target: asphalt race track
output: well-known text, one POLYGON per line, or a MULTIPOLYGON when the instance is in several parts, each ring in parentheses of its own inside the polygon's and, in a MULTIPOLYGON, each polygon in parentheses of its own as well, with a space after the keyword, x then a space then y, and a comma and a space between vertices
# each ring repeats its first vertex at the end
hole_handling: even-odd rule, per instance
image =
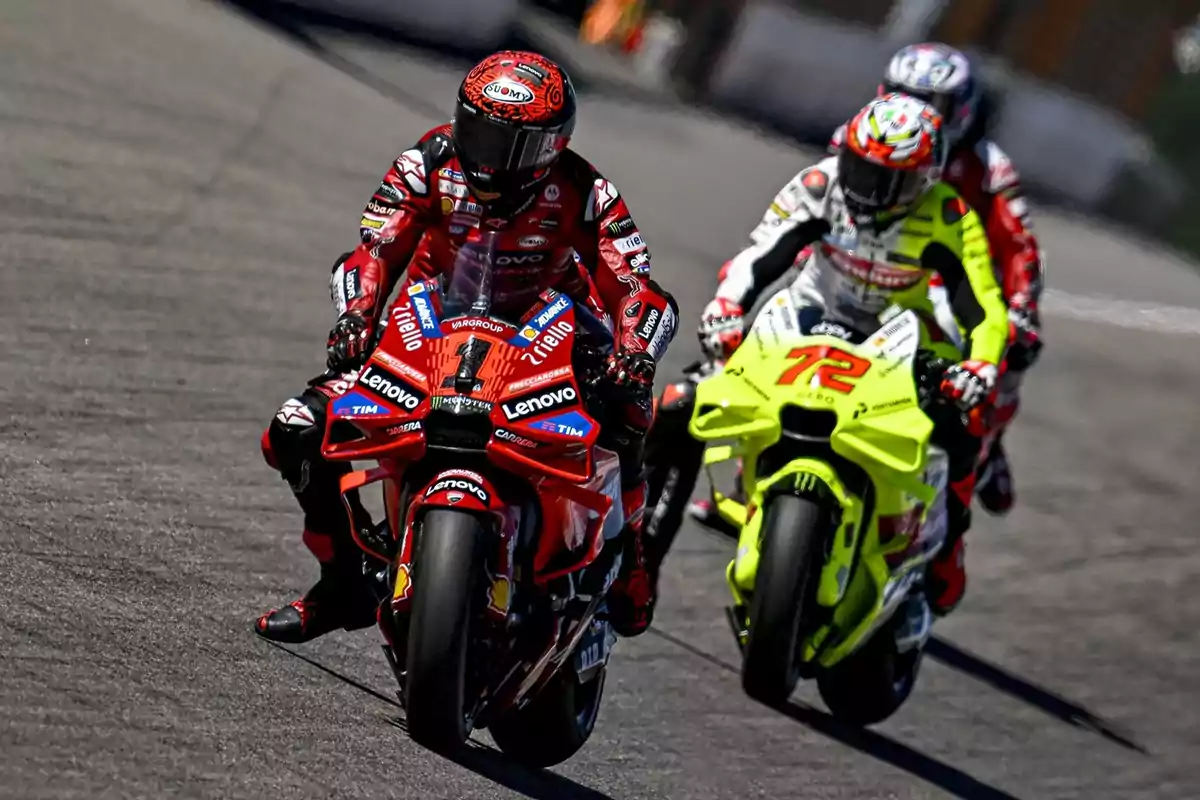
MULTIPOLYGON (((324 337, 333 319, 326 288, 329 263, 355 242, 358 212, 395 155, 447 113, 463 66, 332 37, 299 42, 206 0, 6 0, 0 7, 0 321, 4 429, 0 457, 0 796, 16 798, 742 798, 1192 798, 1200 791, 1200 605, 1196 604, 1200 369, 1200 277, 1184 263, 1079 222, 1040 214, 1038 227, 1051 254, 1048 353, 1031 380, 1012 444, 1021 505, 1007 520, 981 518, 969 541, 970 591, 963 608, 940 626, 915 697, 893 720, 865 733, 833 725, 810 688, 782 715, 751 702, 740 692, 733 641, 724 623, 726 542, 689 529, 670 560, 656 630, 618 646, 597 733, 578 757, 551 773, 529 773, 482 745, 453 764, 408 740, 375 632, 339 633, 289 653, 252 635, 252 617, 307 587, 316 570, 298 540, 299 517, 286 486, 260 459, 257 437, 276 407, 322 368, 324 337)), ((712 287, 716 266, 737 248, 773 192, 810 155, 716 119, 593 96, 585 99, 577 145, 621 187, 654 250, 656 272, 694 320, 712 287)), ((686 328, 669 356, 668 375, 697 352, 686 328)))

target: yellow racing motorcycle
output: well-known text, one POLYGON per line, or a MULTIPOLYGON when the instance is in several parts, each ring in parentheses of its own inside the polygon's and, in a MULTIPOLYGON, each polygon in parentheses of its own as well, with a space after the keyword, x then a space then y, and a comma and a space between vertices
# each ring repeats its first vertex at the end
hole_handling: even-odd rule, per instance
POLYGON ((888 718, 910 695, 933 621, 921 587, 926 565, 946 540, 947 453, 931 443, 932 414, 959 413, 945 404, 937 390, 949 362, 930 352, 921 321, 913 311, 895 312, 860 344, 833 335, 802 335, 797 328, 797 307, 787 288, 765 304, 745 342, 719 371, 698 382, 688 433, 709 445, 703 458, 711 482, 713 465, 736 460, 741 464, 741 501, 713 491, 717 512, 739 532, 736 556, 726 571, 734 602, 728 613, 743 654, 742 683, 749 696, 773 706, 786 701, 800 678, 815 678, 823 700, 837 719, 856 724, 869 724, 888 718))

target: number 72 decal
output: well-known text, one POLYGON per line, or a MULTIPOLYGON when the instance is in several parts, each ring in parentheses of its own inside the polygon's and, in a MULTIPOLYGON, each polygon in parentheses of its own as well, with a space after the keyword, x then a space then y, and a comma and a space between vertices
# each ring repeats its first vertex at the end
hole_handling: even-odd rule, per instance
POLYGON ((814 372, 813 382, 821 387, 835 391, 848 394, 855 388, 855 384, 846 382, 840 378, 861 378, 871 367, 870 361, 829 345, 815 345, 795 348, 788 353, 788 358, 798 360, 779 377, 776 385, 793 385, 803 373, 819 362, 824 361, 814 372))

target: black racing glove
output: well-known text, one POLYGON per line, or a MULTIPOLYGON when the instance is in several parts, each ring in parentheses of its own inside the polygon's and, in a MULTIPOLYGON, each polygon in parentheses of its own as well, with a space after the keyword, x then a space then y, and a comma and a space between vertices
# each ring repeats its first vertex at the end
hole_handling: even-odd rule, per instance
POLYGON ((342 315, 330 332, 327 343, 327 366, 332 371, 340 373, 352 370, 362 365, 367 354, 372 336, 372 324, 359 313, 350 311, 342 315))
POLYGON ((1008 369, 1015 371, 1026 371, 1037 361, 1043 345, 1037 312, 1033 310, 1010 308, 1009 312, 1010 330, 1010 344, 1007 354, 1008 369))
POLYGON ((652 386, 657 364, 651 355, 644 352, 617 352, 609 357, 607 363, 607 376, 617 387, 648 388, 652 386))

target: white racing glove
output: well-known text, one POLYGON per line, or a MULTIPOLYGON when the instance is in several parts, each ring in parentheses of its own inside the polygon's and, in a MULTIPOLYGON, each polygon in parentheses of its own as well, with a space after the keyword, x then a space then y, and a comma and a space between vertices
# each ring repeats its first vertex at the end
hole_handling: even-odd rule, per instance
POLYGON ((969 411, 987 400, 994 391, 998 375, 997 367, 989 362, 973 360, 968 360, 955 365, 946 370, 940 387, 943 394, 951 400, 963 411, 969 411))

